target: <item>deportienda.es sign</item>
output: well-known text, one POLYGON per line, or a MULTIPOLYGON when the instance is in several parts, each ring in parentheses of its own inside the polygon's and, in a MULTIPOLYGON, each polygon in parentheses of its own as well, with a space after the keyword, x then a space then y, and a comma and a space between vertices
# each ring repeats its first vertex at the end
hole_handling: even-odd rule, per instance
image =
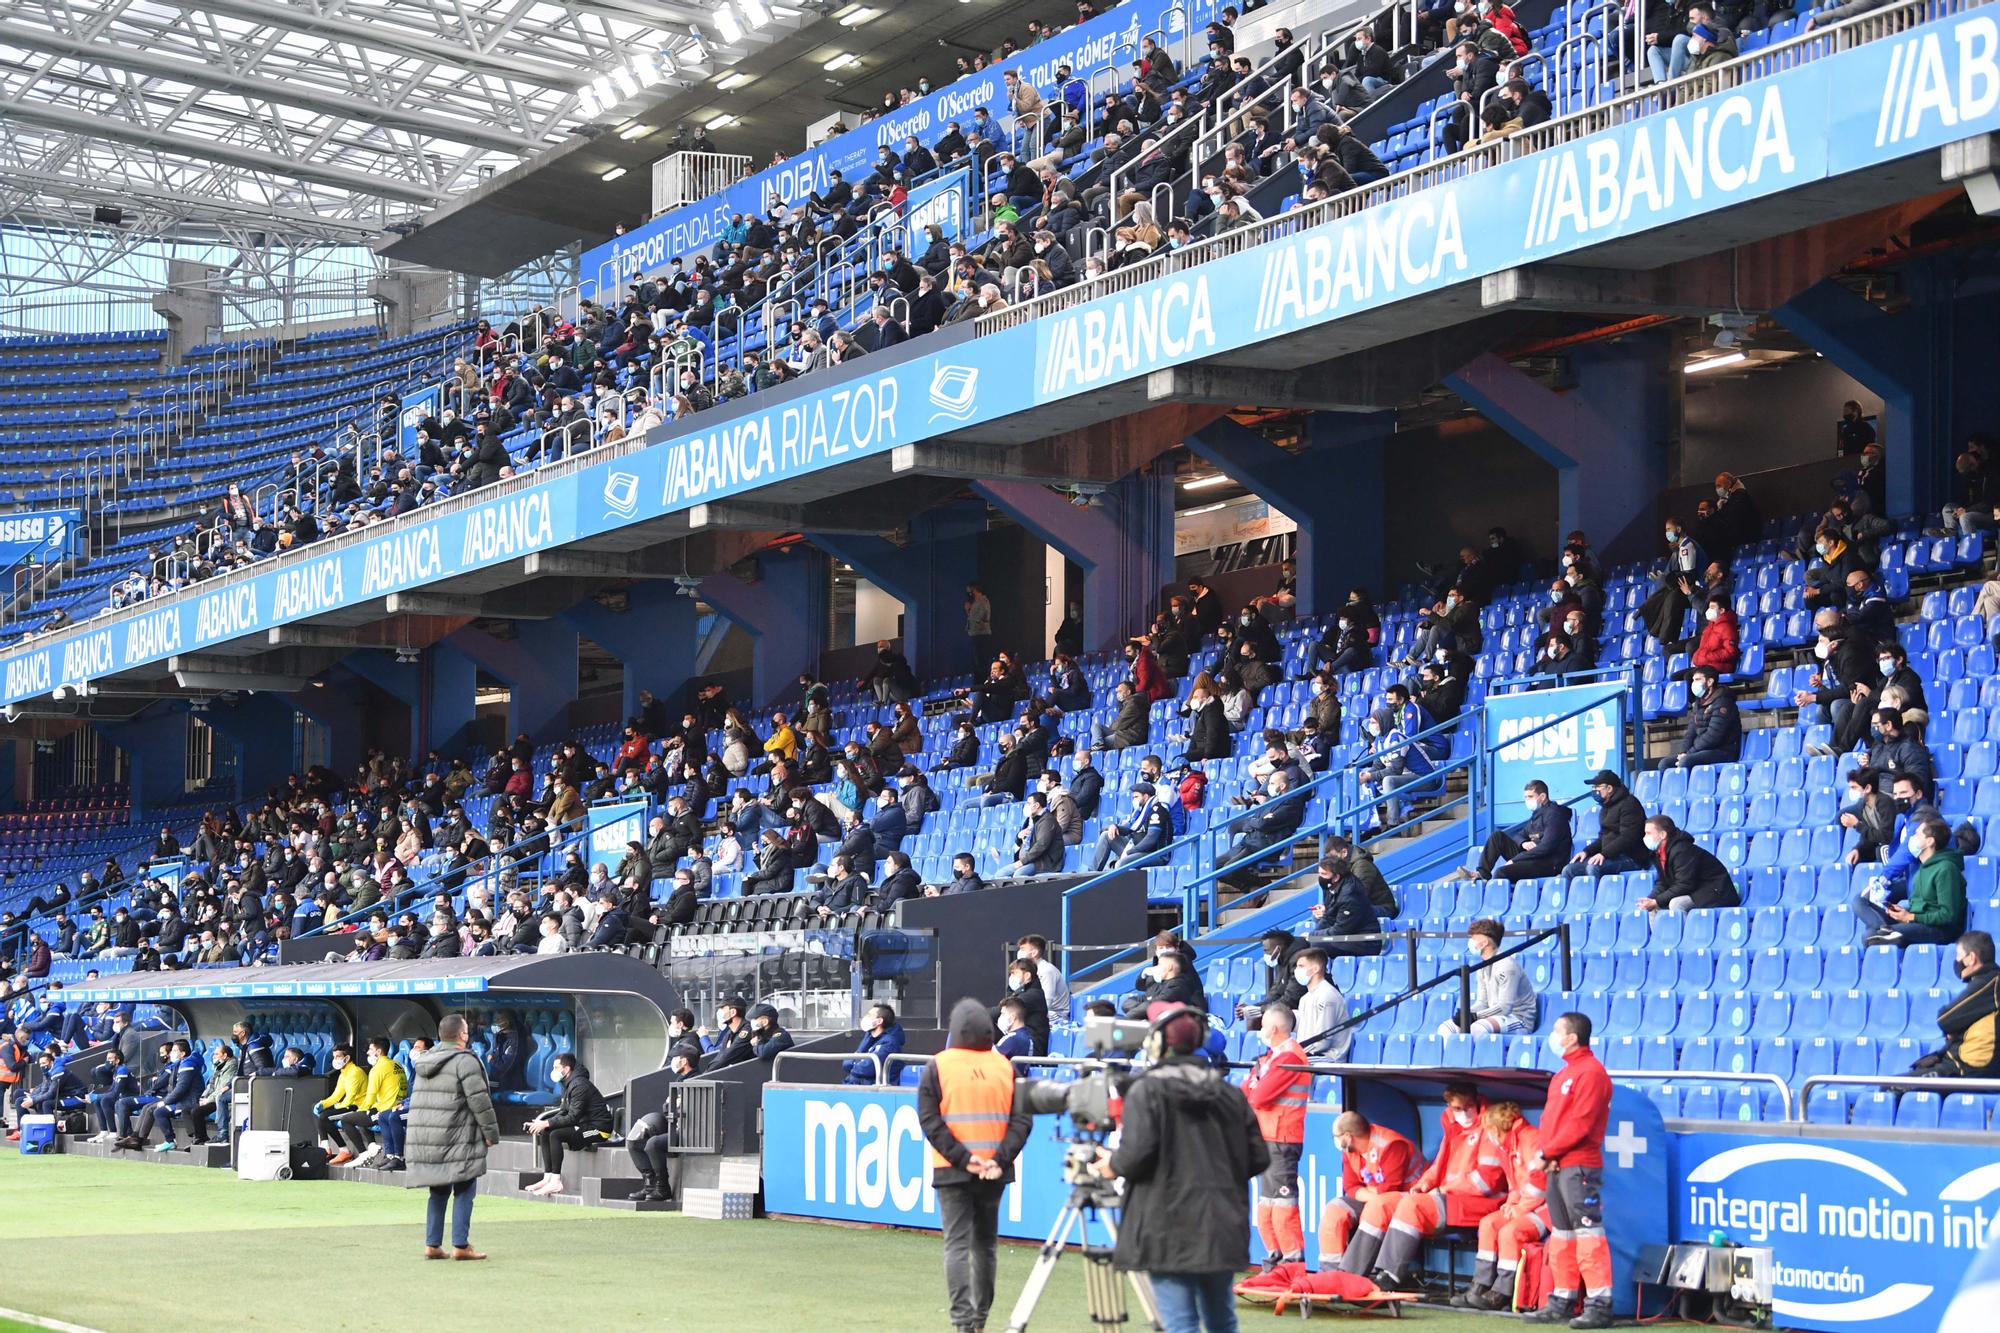
POLYGON ((1682 1181, 1677 1202, 1677 1239, 1697 1239, 1719 1229, 1736 1242, 1772 1247, 1774 1308, 1781 1324, 1816 1329, 1854 1327, 1893 1333, 1930 1333, 2000 1212, 2000 1146, 1930 1145, 1698 1134, 1681 1139, 1682 1181))

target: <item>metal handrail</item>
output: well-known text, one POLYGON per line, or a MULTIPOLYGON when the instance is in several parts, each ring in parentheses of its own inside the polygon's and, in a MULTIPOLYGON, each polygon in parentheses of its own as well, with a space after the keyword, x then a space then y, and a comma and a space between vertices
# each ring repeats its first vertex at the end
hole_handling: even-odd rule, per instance
POLYGON ((1471 146, 1448 162, 1432 162, 1283 215, 1229 231, 1175 251, 1119 268, 1106 276, 1105 284, 1066 288, 976 320, 975 336, 1036 322, 1082 302, 1141 285, 1163 275, 1182 272, 1222 256, 1245 252, 1269 240, 1349 217, 1431 187, 1461 179, 1469 168, 1556 148, 1597 131, 1627 124, 1648 110, 1693 101, 1764 78, 1768 70, 1802 64, 1863 45, 1922 22, 1983 7, 1992 0, 1904 0, 1687 75, 1664 88, 1649 88, 1590 106, 1518 132, 1502 142, 1471 146))
MULTIPOLYGON (((1776 1087, 1780 1093, 1783 1121, 1792 1123, 1795 1104, 1791 1089, 1784 1079, 1774 1074, 1750 1071, 1731 1073, 1716 1071, 1688 1071, 1606 1070, 1612 1081, 1637 1081, 1758 1084, 1768 1084, 1776 1087)), ((2000 1090, 2000 1081, 1996 1081, 1993 1086, 2000 1090)))
MULTIPOLYGON (((1523 939, 1474 964, 1461 964, 1420 983, 1413 981, 1408 989, 1358 1014, 1352 1014, 1306 1042, 1309 1047, 1317 1046, 1344 1031, 1352 1031, 1368 1021, 1454 979, 1459 982, 1459 1032, 1469 1033, 1471 1022, 1471 975, 1555 938, 1558 942, 1563 992, 1573 990, 1573 954, 1569 922, 1536 930, 1523 939)), ((1384 939, 1405 938, 1410 947, 1409 969, 1413 979, 1419 966, 1415 943, 1422 938, 1471 938, 1467 932, 1411 930, 1384 934, 1384 939)))
MULTIPOLYGON (((1801 1083, 1798 1095, 1799 1121, 1804 1122, 1808 1118, 1810 1093, 1817 1086, 1868 1086, 1901 1091, 2000 1092, 2000 1079, 1949 1077, 1925 1077, 1913 1075, 1860 1075, 1819 1074, 1809 1076, 1801 1083)), ((1717 1074, 1711 1082, 1739 1076, 1717 1074)))
MULTIPOLYGON (((580 842, 586 843, 593 831, 584 816, 580 827, 558 839, 554 838, 555 827, 501 848, 489 849, 487 856, 488 868, 475 875, 468 875, 452 892, 456 894, 463 893, 475 884, 497 879, 503 874, 517 871, 530 859, 525 855, 514 855, 529 843, 547 839, 551 843, 543 852, 534 854, 536 860, 568 849, 580 842)), ((296 938, 318 937, 346 932, 340 928, 365 923, 368 917, 378 911, 391 916, 403 907, 403 894, 384 896, 366 907, 343 914, 332 921, 309 929, 296 938)), ((411 900, 438 892, 434 880, 418 885, 413 876, 409 893, 411 900)))
POLYGON ((866 1060, 875 1067, 875 1086, 884 1084, 883 1058, 874 1052, 819 1052, 788 1049, 780 1052, 773 1058, 770 1077, 771 1082, 781 1081, 780 1071, 787 1060, 823 1063, 838 1063, 842 1065, 851 1061, 866 1060))

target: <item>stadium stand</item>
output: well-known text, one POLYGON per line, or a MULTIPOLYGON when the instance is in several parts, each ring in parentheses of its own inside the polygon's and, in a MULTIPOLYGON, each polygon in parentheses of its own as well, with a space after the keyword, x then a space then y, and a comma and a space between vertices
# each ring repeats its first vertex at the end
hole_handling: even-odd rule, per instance
MULTIPOLYGON (((1062 545, 1064 522, 1160 548, 1144 573, 1175 570, 1174 472, 1150 451, 1107 484, 1081 442, 1060 501, 1040 463, 974 451, 895 523, 832 523, 811 478, 676 525, 671 569, 635 537, 598 568, 532 556, 506 579, 399 606, 357 596, 297 641, 336 655, 226 689, 190 686, 224 654, 169 664, 161 711, 61 719, 149 757, 107 781, 32 789, 0 814, 0 970, 7 1023, 103 1082, 58 1107, 76 1150, 146 1141, 94 1099, 172 1100, 151 1046, 190 1023, 186 1002, 116 998, 208 973, 262 1044, 317 1077, 364 1033, 330 1008, 343 983, 410 1007, 382 1040, 407 1069, 441 995, 472 1021, 472 1050, 494 1074, 510 1193, 561 1194, 582 1170, 592 1202, 662 1203, 592 1138, 567 1176, 530 1150, 528 1126, 565 1100, 550 1080, 558 1055, 622 1066, 653 1038, 581 988, 485 993, 506 961, 643 969, 682 999, 660 1044, 758 1093, 777 1061, 855 1060, 852 1030, 869 1003, 894 1001, 910 1028, 942 1029, 935 959, 904 905, 1059 882, 1064 925, 1140 876, 1145 931, 1024 961, 1029 1060, 1083 1058, 1090 1008, 1200 997, 1210 1053, 1238 1083, 1261 1050, 1254 1011, 1280 996, 1327 1020, 1298 1034, 1321 1063, 1310 1104, 1340 1105, 1344 1072, 1551 1071, 1556 1017, 1587 1015, 1604 1065, 1671 1125, 1991 1133, 2000 1091, 1904 1087, 1911 1072, 1993 1077, 2000 1060, 1950 1026, 2000 913, 2000 603, 1985 436, 1956 451, 1945 436, 1989 405, 1971 397, 1895 436, 1898 513, 1883 490, 1884 444, 1851 417, 1805 481, 1756 470, 1763 440, 1700 438, 1782 502, 1724 472, 1713 493, 1677 457, 1618 487, 1541 477, 1580 524, 1546 560, 1501 529, 1387 597, 1299 582, 1294 564, 1335 525, 1245 552, 1228 590, 1138 576, 1051 635, 1027 613, 996 634, 985 595, 944 562, 903 606, 903 648, 953 639, 951 653, 827 652, 827 569, 807 595, 769 572, 806 545, 840 560, 929 562, 928 510, 973 499, 1097 578, 1116 563, 1062 545), (1566 854, 1532 858, 1498 777, 1508 751, 1559 727, 1586 734, 1609 699, 1617 720, 1571 759, 1537 838, 1566 827, 1566 854), (175 786, 156 765, 188 748, 187 697, 232 713, 243 770, 175 786), (578 648, 615 612, 657 615, 660 641, 614 651, 625 677, 582 707, 578 648), (1495 735, 1526 698, 1574 684, 1602 691, 1526 731, 1495 735), (332 685, 349 732, 307 753, 308 690, 332 685), (1479 935, 1515 950, 1527 1000, 1465 962, 1479 935), (646 655, 673 659, 674 707, 637 688, 646 655), (1159 532, 1110 489, 1137 476, 1159 493, 1159 532), (1331 994, 1292 978, 1298 947, 1320 950, 1331 994), (759 641, 723 671, 730 621, 759 641), (265 990, 305 971, 318 991, 265 990)), ((1555 144, 1512 137, 1618 105, 1635 121, 1681 109, 1725 65, 1736 88, 1966 8, 1915 8, 1889 27, 1814 36, 1879 5, 1721 23, 1676 9, 1645 61, 1615 7, 1575 0, 1454 13, 1393 7, 1240 57, 1222 19, 1205 57, 1177 62, 1149 37, 1132 79, 1051 76, 1012 123, 887 146, 875 172, 732 220, 713 244, 574 285, 563 299, 394 335, 367 323, 198 344, 171 361, 153 335, 65 335, 0 342, 0 489, 17 509, 77 507, 82 539, 10 571, 0 644, 9 651, 248 569, 300 570, 318 544, 424 509, 454 515, 481 489, 692 436, 687 419, 920 339, 973 338, 1228 252, 1399 200, 1555 144), (901 205, 960 166, 971 168, 957 235, 918 247, 901 205)), ((1440 550, 1506 513, 1464 464, 1449 508, 1378 484, 1340 518, 1355 551, 1409 524, 1440 550)), ((1257 409, 1223 388, 1204 400, 1288 468, 1312 408, 1257 409)), ((1521 361, 1646 333, 1684 315, 1514 339, 1521 361)), ((603 1088, 625 1129, 653 1107, 659 1051, 603 1088)), ((1463 353, 1417 378, 1498 419, 1463 353)), ((1226 482, 1276 503, 1288 477, 1215 462, 1226 482)), ((1594 431, 1609 420, 1566 363, 1553 375, 1594 431)), ((1450 1234, 1424 1250, 1424 1271, 1449 1280, 1468 1238, 1450 1234)), ((197 1071, 251 1044, 202 1029, 192 1036, 197 1071)), ((854 1082, 915 1083, 920 1051, 897 1068, 865 1061, 854 1082)), ((37 1080, 22 1069, 0 1096, 16 1123, 37 1080)), ((281 647, 274 624, 236 642, 244 659, 281 647)), ((1662 358, 1677 409, 1687 360, 1662 358)))

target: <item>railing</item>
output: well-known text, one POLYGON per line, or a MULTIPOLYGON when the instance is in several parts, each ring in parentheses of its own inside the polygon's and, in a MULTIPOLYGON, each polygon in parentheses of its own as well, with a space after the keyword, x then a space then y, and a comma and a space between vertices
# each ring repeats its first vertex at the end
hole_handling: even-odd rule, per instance
MULTIPOLYGON (((1608 1070, 1607 1074, 1614 1082, 1634 1082, 1638 1081, 1671 1082, 1762 1084, 1776 1087, 1780 1096, 1784 1122, 1793 1121, 1795 1102, 1789 1085, 1778 1075, 1762 1072, 1747 1071, 1736 1073, 1701 1071, 1608 1070)), ((2000 1081, 1992 1085, 2000 1090, 2000 1081)))
POLYGON ((1461 152, 1391 176, 1382 181, 1113 270, 1098 283, 1064 289, 976 320, 978 335, 1034 323, 1076 305, 1193 268, 1317 226, 1357 216, 1362 212, 1462 178, 1470 171, 1546 151, 1662 110, 1766 79, 1773 71, 1795 67, 1890 36, 1927 21, 1985 7, 1991 0, 1905 0, 1686 75, 1670 83, 1627 94, 1517 132, 1502 140, 1471 144, 1461 152))
MULTIPOLYGON (((1943 1094, 2000 1092, 2000 1079, 1949 1077, 1926 1077, 1911 1075, 1860 1075, 1820 1074, 1808 1076, 1801 1084, 1798 1095, 1799 1120, 1806 1120, 1810 1113, 1810 1098, 1813 1088, 1821 1086, 1863 1086, 1902 1091, 1931 1091, 1943 1094)), ((1746 1076, 1718 1072, 1702 1080, 1708 1082, 1739 1081, 1746 1076)), ((1787 1097, 1787 1119, 1791 1118, 1787 1097)))
MULTIPOLYGON (((1200 870, 1180 889, 1184 928, 1192 931, 1219 918, 1215 884, 1233 874, 1289 853, 1299 842, 1336 833, 1352 835, 1383 801, 1445 797, 1440 803, 1383 827, 1361 841, 1364 847, 1414 833, 1443 814, 1463 809, 1467 856, 1476 848, 1482 827, 1492 827, 1496 802, 1491 790, 1491 767, 1496 753, 1602 706, 1605 699, 1595 699, 1522 731, 1498 747, 1487 743, 1484 705, 1412 735, 1390 749, 1363 754, 1288 793, 1310 800, 1316 792, 1336 796, 1336 808, 1317 824, 1308 819, 1287 839, 1218 865, 1214 853, 1215 839, 1259 812, 1255 806, 1124 865, 1115 866, 1064 891, 1061 911, 1062 939, 1070 938, 1072 902, 1125 870, 1172 863, 1175 853, 1191 849, 1210 869, 1200 870), (1454 735, 1470 721, 1472 749, 1466 754, 1435 762, 1429 772, 1394 792, 1385 790, 1363 795, 1358 774, 1393 753, 1454 735), (1466 773, 1466 791, 1452 794, 1449 778, 1460 772, 1466 773)), ((1233 909, 1257 904, 1317 868, 1310 862, 1236 898, 1226 905, 1233 909)), ((1090 964, 1108 972, 1138 951, 1135 945, 1090 964)), ((1624 690, 1630 722, 1630 671, 1624 690)), ((1065 979, 1074 977, 1066 955, 1065 979)), ((1631 740, 1622 736, 1629 757, 1631 740)))
MULTIPOLYGON (((592 831, 586 814, 573 832, 559 836, 560 830, 572 825, 557 826, 488 853, 485 870, 475 874, 468 872, 450 889, 455 894, 468 892, 474 885, 491 883, 497 888, 503 877, 533 870, 549 857, 581 845, 587 847, 592 831), (530 844, 541 842, 549 844, 536 851, 524 851, 530 844)), ((296 938, 323 937, 360 927, 377 911, 391 917, 407 903, 438 892, 443 877, 420 884, 415 881, 413 867, 404 867, 412 870, 412 883, 408 890, 393 895, 387 894, 366 907, 342 914, 333 921, 309 929, 296 938)), ((496 891, 490 900, 497 915, 503 895, 496 891)))
POLYGON ((789 1049, 774 1056, 770 1078, 779 1082, 784 1064, 789 1061, 798 1062, 830 1063, 840 1065, 853 1061, 867 1061, 875 1071, 874 1084, 881 1084, 884 1080, 883 1058, 873 1052, 815 1052, 789 1049))
POLYGON ((1570 925, 1566 922, 1534 931, 1517 942, 1474 964, 1461 964, 1420 983, 1415 980, 1419 964, 1417 946, 1422 939, 1469 939, 1468 933, 1412 930, 1385 933, 1380 938, 1403 941, 1408 947, 1409 987, 1403 992, 1359 1014, 1352 1014, 1326 1031, 1302 1042, 1310 1049, 1316 1048, 1341 1033, 1356 1029, 1365 1022, 1455 979, 1459 990, 1458 1022, 1461 1033, 1469 1032, 1472 1019, 1472 975, 1554 938, 1558 943, 1562 991, 1574 990, 1573 959, 1570 925))

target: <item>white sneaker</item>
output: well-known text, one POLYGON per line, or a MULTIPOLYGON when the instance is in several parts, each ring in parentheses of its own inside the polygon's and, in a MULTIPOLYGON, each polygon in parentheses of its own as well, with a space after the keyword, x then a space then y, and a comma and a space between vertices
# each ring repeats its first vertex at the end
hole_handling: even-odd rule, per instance
POLYGON ((346 1165, 358 1167, 372 1164, 383 1155, 383 1150, 379 1144, 373 1144, 346 1165))

